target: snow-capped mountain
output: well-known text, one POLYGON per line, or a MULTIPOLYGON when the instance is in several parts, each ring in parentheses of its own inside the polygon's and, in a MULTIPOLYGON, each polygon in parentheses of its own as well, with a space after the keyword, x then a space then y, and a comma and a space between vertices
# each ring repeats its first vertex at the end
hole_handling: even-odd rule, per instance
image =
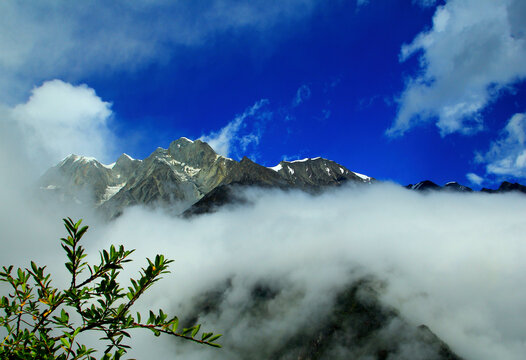
POLYGON ((317 158, 292 161, 281 161, 278 165, 269 168, 260 165, 245 157, 240 162, 219 155, 206 143, 199 140, 193 141, 183 137, 171 143, 168 149, 158 148, 150 156, 143 160, 136 160, 125 154, 121 155, 114 164, 105 165, 93 158, 71 155, 47 171, 41 179, 40 185, 42 189, 56 192, 65 199, 91 203, 105 212, 111 217, 118 215, 124 208, 134 205, 177 205, 179 212, 187 209, 214 191, 225 191, 232 185, 289 188, 296 188, 308 191, 315 191, 327 186, 336 186, 348 182, 359 184, 369 184, 375 181, 373 178, 353 172, 334 162, 323 158, 317 158))

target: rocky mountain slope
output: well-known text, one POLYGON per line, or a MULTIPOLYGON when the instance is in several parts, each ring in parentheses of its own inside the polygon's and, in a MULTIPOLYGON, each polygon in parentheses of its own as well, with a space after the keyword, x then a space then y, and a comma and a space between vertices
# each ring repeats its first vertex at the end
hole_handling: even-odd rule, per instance
MULTIPOLYGON (((337 186, 347 182, 359 184, 368 184, 375 182, 373 178, 353 172, 330 160, 319 158, 290 161, 281 161, 276 167, 268 168, 260 165, 245 157, 240 162, 219 155, 206 143, 199 140, 193 141, 186 138, 180 138, 170 144, 168 149, 158 148, 150 156, 143 160, 135 160, 125 154, 121 155, 116 162, 110 165, 104 165, 95 159, 76 155, 70 155, 43 175, 40 182, 41 189, 58 193, 65 200, 91 204, 101 210, 110 218, 117 216, 127 207, 135 205, 170 206, 178 213, 188 209, 209 194, 205 201, 221 192, 223 199, 228 195, 230 186, 248 186, 275 187, 285 189, 294 188, 314 192, 328 186, 337 186)), ((202 203, 196 206, 201 210, 194 212, 198 213, 210 208, 202 203)))

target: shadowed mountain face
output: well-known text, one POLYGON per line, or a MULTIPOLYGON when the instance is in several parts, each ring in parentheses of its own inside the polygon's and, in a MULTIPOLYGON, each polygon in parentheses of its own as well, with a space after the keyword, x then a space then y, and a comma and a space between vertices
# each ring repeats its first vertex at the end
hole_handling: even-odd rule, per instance
POLYGON ((372 178, 352 172, 335 162, 320 158, 299 160, 290 162, 284 161, 272 168, 262 166, 245 157, 239 162, 219 155, 207 144, 199 140, 193 141, 183 137, 170 144, 168 149, 158 148, 145 160, 136 160, 123 153, 114 164, 104 165, 93 158, 71 155, 45 173, 41 179, 40 185, 42 189, 58 193, 66 201, 73 201, 91 204, 97 207, 109 218, 117 217, 126 207, 137 205, 171 207, 177 214, 189 209, 189 213, 201 213, 210 210, 210 199, 222 198, 224 203, 235 201, 229 189, 231 185, 270 187, 285 189, 294 188, 314 192, 328 186, 337 186, 350 181, 357 184, 368 184, 374 182, 372 178), (202 199, 203 203, 196 205, 196 209, 189 208, 202 199))
MULTIPOLYGON (((235 353, 218 354, 217 359, 239 359, 322 360, 328 359, 339 360, 353 359, 360 360, 414 359, 419 360, 463 360, 425 325, 415 326, 410 324, 393 308, 385 305, 379 300, 384 284, 371 277, 364 277, 350 283, 337 292, 328 306, 315 316, 304 315, 305 326, 299 326, 298 331, 290 333, 284 331, 280 332, 280 341, 264 342, 260 344, 248 343, 234 339, 224 340, 235 345, 235 353)), ((234 318, 228 320, 233 324, 242 323, 258 324, 275 321, 282 313, 268 310, 291 301, 300 301, 291 299, 286 285, 262 280, 251 284, 245 284, 250 295, 248 300, 237 307, 235 313, 229 312, 234 318)), ((195 297, 189 318, 183 319, 183 323, 191 324, 201 319, 221 317, 224 310, 229 308, 229 297, 234 292, 232 281, 228 279, 216 288, 195 297)))

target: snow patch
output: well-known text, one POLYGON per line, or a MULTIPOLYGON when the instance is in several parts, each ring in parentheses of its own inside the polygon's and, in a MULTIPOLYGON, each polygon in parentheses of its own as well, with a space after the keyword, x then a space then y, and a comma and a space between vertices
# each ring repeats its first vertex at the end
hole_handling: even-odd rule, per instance
POLYGON ((127 158, 133 161, 133 160, 137 160, 133 158, 129 155, 125 153, 121 154, 127 157, 127 158))
POLYGON ((305 162, 311 160, 316 160, 322 158, 320 157, 316 157, 314 158, 305 158, 303 159, 290 161, 289 163, 301 162, 305 162))
POLYGON ((280 162, 279 164, 273 167, 270 167, 268 168, 277 172, 283 168, 280 162))
POLYGON ((194 141, 189 139, 185 137, 183 137, 179 138, 187 141, 191 143, 194 143, 194 141))
POLYGON ((111 198, 121 190, 126 184, 126 182, 113 186, 107 186, 106 190, 104 194, 101 202, 104 202, 110 199, 111 198))
POLYGON ((216 154, 216 158, 215 162, 216 161, 219 159, 224 159, 230 161, 235 161, 234 159, 220 155, 216 154))
POLYGON ((342 175, 343 173, 344 175, 344 170, 341 166, 339 169, 342 175))
POLYGON ((96 158, 92 157, 83 156, 79 156, 79 157, 75 159, 75 161, 79 161, 80 160, 84 162, 98 162, 96 158))
POLYGON ((328 175, 330 176, 331 174, 330 170, 331 169, 327 168, 325 169, 328 175))
POLYGON ((194 168, 190 166, 186 165, 184 167, 184 171, 190 176, 192 177, 198 174, 198 173, 202 170, 198 168, 194 168))
POLYGON ((294 174, 294 169, 290 168, 292 167, 287 167, 288 170, 291 176, 292 175, 294 174))
POLYGON ((362 179, 366 181, 370 181, 372 178, 363 174, 358 173, 354 172, 353 172, 355 175, 362 179))

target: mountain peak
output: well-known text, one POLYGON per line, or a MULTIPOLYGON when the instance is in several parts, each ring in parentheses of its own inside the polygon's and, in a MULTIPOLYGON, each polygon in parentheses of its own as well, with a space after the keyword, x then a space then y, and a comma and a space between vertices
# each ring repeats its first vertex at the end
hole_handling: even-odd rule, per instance
MULTIPOLYGON (((178 139, 171 142, 169 148, 174 146, 175 147, 179 147, 177 148, 184 147, 195 143, 197 142, 184 137, 182 137, 178 139)), ((198 140, 196 141, 201 142, 202 141, 198 140)))
POLYGON ((183 137, 172 142, 168 148, 168 152, 173 159, 180 162, 186 163, 192 167, 199 168, 209 165, 215 161, 217 155, 213 149, 206 143, 200 140, 193 141, 183 137))
POLYGON ((97 160, 96 158, 92 157, 78 155, 74 154, 70 154, 62 160, 59 164, 59 166, 63 166, 67 164, 70 165, 76 163, 82 164, 86 164, 90 163, 96 166, 102 165, 103 166, 108 167, 108 165, 104 165, 97 160))
POLYGON ((137 160, 133 158, 129 155, 125 153, 123 153, 117 160, 117 162, 122 161, 132 161, 137 160))

